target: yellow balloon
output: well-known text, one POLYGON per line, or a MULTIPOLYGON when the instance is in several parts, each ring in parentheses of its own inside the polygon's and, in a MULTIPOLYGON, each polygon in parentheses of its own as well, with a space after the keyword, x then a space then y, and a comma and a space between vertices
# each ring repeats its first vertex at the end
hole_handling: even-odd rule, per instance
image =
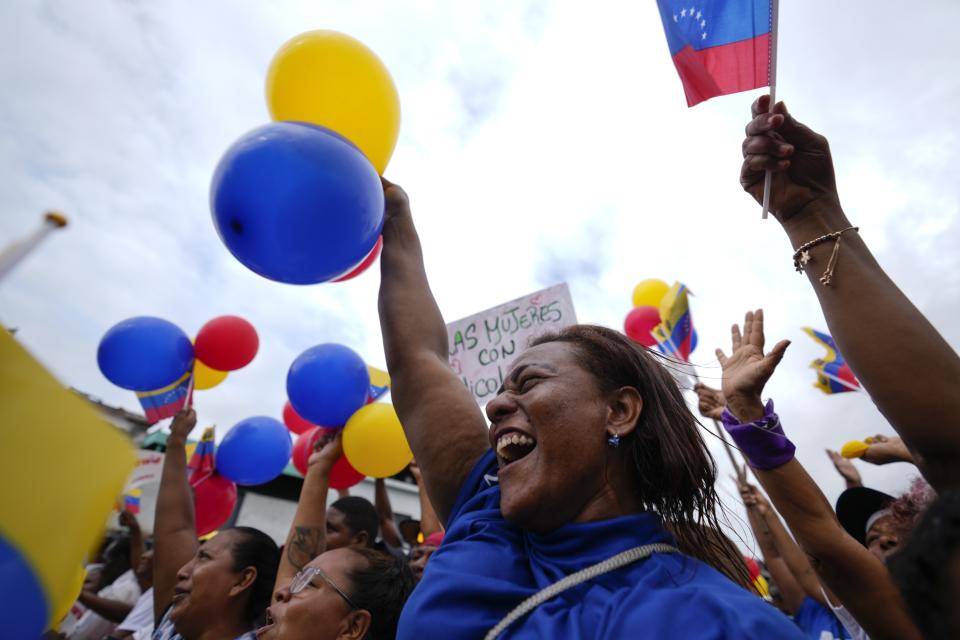
POLYGON ((215 387, 225 380, 228 376, 228 372, 215 370, 208 367, 196 359, 194 369, 194 390, 207 390, 215 387))
POLYGON ((346 137, 364 153, 381 175, 384 171, 396 145, 400 123, 400 106, 398 93, 388 70, 375 53, 358 40, 336 31, 318 30, 303 33, 286 42, 275 55, 269 67, 266 85, 267 102, 272 118, 278 121, 290 120, 307 122, 327 127, 346 137))
POLYGON ((344 454, 351 465, 360 473, 375 478, 385 478, 400 472, 409 464, 413 456, 406 439, 400 422, 392 405, 384 403, 372 403, 363 407, 353 414, 344 427, 342 441, 344 454))
POLYGON ((845 458, 858 458, 862 456, 865 451, 869 448, 869 445, 861 441, 853 440, 844 444, 841 450, 841 455, 845 458))
POLYGON ((632 298, 634 307, 649 306, 659 308, 661 300, 668 291, 670 287, 666 282, 658 279, 646 279, 637 284, 634 289, 632 298))
POLYGON ((86 569, 82 566, 78 566, 76 575, 71 581, 68 589, 64 591, 59 602, 52 608, 52 616, 49 622, 49 628, 56 629, 62 620, 70 610, 72 606, 80 594, 84 582, 86 578, 86 569))

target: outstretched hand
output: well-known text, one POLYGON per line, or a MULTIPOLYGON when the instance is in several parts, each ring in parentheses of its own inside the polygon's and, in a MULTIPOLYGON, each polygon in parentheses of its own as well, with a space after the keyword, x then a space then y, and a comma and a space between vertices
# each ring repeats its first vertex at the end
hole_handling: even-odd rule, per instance
POLYGON ((693 387, 698 397, 698 409, 703 417, 719 420, 723 411, 725 404, 725 399, 721 391, 710 387, 702 383, 698 383, 693 387))
POLYGON ((763 516, 770 508, 769 502, 765 496, 760 492, 756 486, 744 481, 737 480, 737 484, 740 495, 744 505, 749 509, 754 508, 763 516))
POLYGON ((732 325, 732 353, 728 358, 720 348, 715 351, 722 368, 722 393, 731 411, 742 421, 753 421, 763 416, 761 394, 766 383, 783 357, 790 342, 786 340, 779 341, 768 353, 764 354, 765 340, 763 322, 763 310, 758 308, 757 312, 746 312, 742 333, 738 325, 732 325))
POLYGON ((896 436, 887 436, 878 434, 869 439, 867 450, 861 456, 864 461, 877 465, 881 465, 900 461, 914 463, 913 456, 901 439, 896 436))
POLYGON ((135 515, 129 511, 124 510, 119 513, 118 520, 119 524, 132 530, 140 530, 140 525, 135 515))
POLYGON ((862 486, 862 478, 852 461, 845 458, 838 452, 830 449, 825 450, 838 473, 843 477, 847 484, 848 488, 854 486, 862 486))
POLYGON ((762 202, 766 169, 773 172, 770 199, 770 210, 783 223, 802 211, 812 210, 822 203, 838 207, 839 200, 831 155, 827 139, 794 119, 782 102, 775 104, 773 114, 768 113, 770 96, 761 96, 752 105, 752 119, 746 127, 746 137, 742 145, 744 160, 741 171, 740 185, 758 201, 762 202))

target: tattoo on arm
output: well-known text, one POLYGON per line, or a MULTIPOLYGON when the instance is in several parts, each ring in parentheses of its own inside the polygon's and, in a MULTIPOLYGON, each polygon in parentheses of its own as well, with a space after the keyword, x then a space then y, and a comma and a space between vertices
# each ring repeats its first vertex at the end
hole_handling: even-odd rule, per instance
POLYGON ((296 526, 294 536, 287 548, 287 558, 291 565, 299 571, 310 561, 320 553, 322 544, 324 540, 324 533, 320 528, 296 526))

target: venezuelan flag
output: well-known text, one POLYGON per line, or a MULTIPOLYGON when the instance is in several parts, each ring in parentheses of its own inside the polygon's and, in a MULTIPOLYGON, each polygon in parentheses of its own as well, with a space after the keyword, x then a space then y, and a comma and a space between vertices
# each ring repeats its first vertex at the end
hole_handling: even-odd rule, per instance
POLYGON ((183 376, 173 383, 160 389, 135 393, 143 408, 147 421, 151 424, 165 418, 172 417, 184 407, 189 389, 192 372, 188 370, 183 376))
POLYGON ((817 372, 817 379, 813 386, 828 394, 860 390, 860 384, 840 353, 832 336, 808 327, 803 327, 804 331, 815 341, 826 349, 827 353, 825 357, 812 361, 810 366, 817 372))
POLYGON ((133 514, 139 514, 142 494, 142 490, 138 488, 133 488, 123 495, 123 509, 133 514))
POLYGON ((686 286, 676 281, 662 299, 660 305, 661 324, 654 328, 651 333, 656 340, 661 351, 683 361, 689 361, 689 357, 692 350, 693 326, 688 297, 689 292, 686 286))
POLYGON ((387 372, 374 367, 368 366, 370 381, 370 388, 367 402, 368 404, 375 401, 386 393, 390 387, 390 377, 387 372))
POLYGON ((212 474, 215 470, 215 427, 206 427, 203 433, 200 441, 196 446, 188 462, 188 468, 190 475, 189 480, 192 484, 199 481, 212 474))

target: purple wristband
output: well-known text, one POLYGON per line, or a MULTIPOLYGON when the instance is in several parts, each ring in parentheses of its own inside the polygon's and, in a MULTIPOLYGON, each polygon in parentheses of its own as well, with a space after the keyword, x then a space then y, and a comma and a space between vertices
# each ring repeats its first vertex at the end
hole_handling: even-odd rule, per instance
POLYGON ((765 406, 764 416, 758 420, 744 424, 725 407, 721 419, 725 429, 745 456, 750 466, 756 469, 767 470, 782 466, 795 457, 795 446, 785 435, 777 415, 774 411, 773 401, 769 400, 765 406))

